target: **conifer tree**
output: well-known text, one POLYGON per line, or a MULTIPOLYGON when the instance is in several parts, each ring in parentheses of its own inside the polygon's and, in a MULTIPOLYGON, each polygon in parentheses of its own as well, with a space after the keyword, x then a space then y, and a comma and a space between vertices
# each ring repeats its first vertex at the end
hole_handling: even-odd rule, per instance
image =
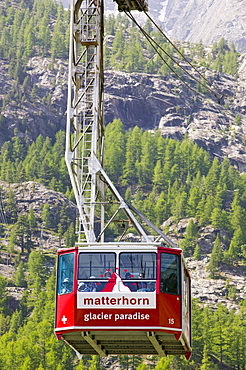
POLYGON ((76 367, 75 369, 78 370, 86 370, 86 368, 83 363, 83 362, 82 358, 79 362, 79 363, 76 367))
POLYGON ((5 202, 5 210, 7 217, 8 221, 10 224, 14 224, 17 220, 17 209, 15 196, 12 187, 10 190, 5 196, 6 201, 5 202))
POLYGON ((49 228, 51 225, 51 219, 50 208, 49 204, 44 204, 41 217, 44 224, 45 229, 46 228, 49 228))
POLYGON ((28 263, 28 274, 29 272, 28 281, 28 286, 33 287, 34 285, 37 280, 42 286, 45 280, 45 272, 44 261, 43 256, 40 251, 38 251, 32 250, 29 256, 28 263))
POLYGON ((197 243, 194 250, 194 254, 193 255, 194 259, 199 260, 200 260, 201 256, 201 249, 198 243, 197 243))
POLYGON ((113 181, 117 183, 122 175, 124 162, 125 162, 125 144, 123 124, 120 120, 114 120, 113 122, 108 124, 106 128, 105 135, 105 168, 106 172, 110 173, 113 181))
POLYGON ((211 255, 209 263, 207 269, 213 277, 214 276, 215 276, 218 271, 219 264, 223 261, 223 253, 219 234, 218 234, 215 240, 211 255))
POLYGON ((16 270, 14 277, 14 282, 16 286, 22 287, 26 287, 26 283, 25 272, 24 265, 22 261, 21 260, 16 270))
POLYGON ((126 157, 125 164, 123 168, 123 182, 122 180, 123 185, 135 184, 137 182, 136 165, 140 160, 142 149, 142 145, 141 141, 142 135, 142 131, 139 127, 135 126, 133 130, 128 132, 126 144, 126 157))
POLYGON ((21 213, 22 214, 19 214, 17 221, 14 226, 14 228, 13 230, 15 234, 15 243, 21 247, 21 253, 24 253, 24 249, 26 248, 28 252, 30 250, 31 244, 27 242, 29 241, 30 242, 28 239, 28 233, 29 229, 28 224, 27 217, 26 215, 21 213))
POLYGON ((153 183, 156 188, 157 191, 160 191, 163 187, 165 174, 163 172, 162 165, 160 160, 157 160, 156 165, 154 169, 153 183))
POLYGON ((184 253, 185 256, 192 255, 195 248, 196 242, 196 240, 198 236, 199 235, 197 226, 194 222, 193 219, 191 219, 188 224, 186 228, 186 232, 183 239, 180 243, 181 248, 183 249, 184 253))
POLYGON ((240 226, 234 232, 233 236, 230 243, 229 248, 225 253, 224 257, 226 262, 232 264, 236 261, 238 260, 238 259, 241 255, 242 251, 242 247, 244 244, 244 234, 240 226))
POLYGON ((0 313, 6 312, 5 311, 6 307, 7 295, 6 293, 7 281, 1 274, 0 277, 0 313))

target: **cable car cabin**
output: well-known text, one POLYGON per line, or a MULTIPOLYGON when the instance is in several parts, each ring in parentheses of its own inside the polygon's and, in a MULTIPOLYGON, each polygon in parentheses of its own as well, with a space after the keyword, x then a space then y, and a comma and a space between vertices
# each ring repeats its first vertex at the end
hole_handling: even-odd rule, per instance
POLYGON ((135 10, 148 12, 148 2, 144 0, 113 0, 117 2, 118 6, 118 11, 130 11, 135 10))
POLYGON ((190 279, 181 250, 163 246, 159 242, 147 245, 139 243, 100 243, 100 247, 97 243, 78 247, 58 250, 58 257, 55 330, 57 338, 66 341, 78 354, 85 354, 106 356, 110 354, 148 354, 164 356, 169 355, 185 355, 188 360, 191 354, 191 310, 190 279))

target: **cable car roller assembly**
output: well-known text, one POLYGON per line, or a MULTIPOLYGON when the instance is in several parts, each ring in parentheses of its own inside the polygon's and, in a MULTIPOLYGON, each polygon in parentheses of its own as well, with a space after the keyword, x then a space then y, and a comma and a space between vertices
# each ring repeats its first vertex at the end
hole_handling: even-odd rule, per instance
MULTIPOLYGON (((185 355, 188 359, 191 354, 191 311, 190 278, 181 250, 166 235, 122 197, 104 170, 103 165, 104 137, 103 102, 104 75, 103 68, 103 2, 99 0, 71 0, 69 65, 66 144, 65 158, 78 209, 78 241, 73 248, 63 248, 58 251, 55 332, 58 339, 62 339, 80 355, 86 354, 106 356, 112 354, 122 354, 185 355), (113 241, 108 241, 107 236, 112 225, 116 236, 113 241)), ((134 10, 147 12, 147 3, 143 0, 117 0, 118 9, 127 13, 134 10)))

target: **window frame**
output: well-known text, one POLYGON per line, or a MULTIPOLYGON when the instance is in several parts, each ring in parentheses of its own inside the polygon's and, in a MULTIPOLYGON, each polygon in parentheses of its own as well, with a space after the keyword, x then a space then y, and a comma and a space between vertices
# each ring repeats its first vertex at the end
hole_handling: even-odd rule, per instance
POLYGON ((160 284, 159 282, 160 292, 162 293, 174 295, 180 295, 181 293, 181 280, 180 282, 181 276, 181 268, 180 270, 181 264, 181 260, 180 255, 174 253, 170 253, 162 251, 161 250, 160 257, 160 284), (171 268, 167 267, 163 272, 162 269, 162 265, 163 267, 162 261, 162 257, 163 255, 170 256, 170 255, 175 256, 176 261, 176 265, 175 268, 171 268), (176 278, 174 283, 174 280, 170 280, 170 277, 174 274, 176 274, 176 278), (167 272, 169 270, 168 277, 166 272, 167 272), (164 277, 163 275, 165 275, 165 279, 164 277), (176 281, 176 285, 175 287, 175 283, 176 281))
POLYGON ((70 293, 72 293, 74 289, 74 282, 75 262, 75 252, 71 252, 63 254, 62 253, 59 257, 58 264, 58 280, 57 289, 58 295, 62 295, 70 293), (70 263, 71 263, 71 267, 67 266, 68 273, 64 273, 65 269, 63 267, 65 263, 65 262, 62 261, 71 257, 72 257, 70 263), (66 290, 65 292, 64 282, 65 278, 69 280, 67 286, 66 290))

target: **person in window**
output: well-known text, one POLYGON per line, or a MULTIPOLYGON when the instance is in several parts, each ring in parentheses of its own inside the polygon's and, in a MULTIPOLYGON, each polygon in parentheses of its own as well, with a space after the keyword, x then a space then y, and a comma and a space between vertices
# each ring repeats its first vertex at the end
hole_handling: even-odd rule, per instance
MULTIPOLYGON (((140 282, 142 283, 137 282, 137 291, 140 292, 144 292, 148 291, 147 286, 147 282, 140 282)), ((140 279, 144 279, 144 277, 145 277, 143 272, 140 272, 138 278, 140 279)))
POLYGON ((147 284, 148 283, 144 282, 139 283, 138 281, 137 286, 137 291, 140 292, 147 292, 148 290, 147 284))
POLYGON ((103 277, 109 279, 111 276, 112 275, 110 271, 108 269, 107 271, 105 271, 103 276, 105 276, 103 277))
POLYGON ((154 292, 156 288, 155 286, 155 282, 150 282, 148 283, 147 284, 147 291, 154 292))
POLYGON ((81 292, 89 292, 90 290, 88 286, 83 282, 80 282, 78 286, 78 291, 81 292))
POLYGON ((71 293, 72 291, 72 282, 70 282, 68 278, 65 278, 62 283, 61 295, 62 294, 71 293))
MULTIPOLYGON (((125 282, 124 285, 126 285, 133 293, 133 291, 137 291, 137 286, 135 282, 131 283, 133 282, 125 282)), ((130 272, 126 272, 125 277, 125 279, 132 279, 132 276, 130 272)))
POLYGON ((164 283, 163 291, 168 293, 177 294, 177 275, 175 273, 171 273, 168 279, 165 280, 164 283))
MULTIPOLYGON (((96 287, 96 283, 94 282, 89 282, 88 285, 89 291, 92 292, 96 292, 97 291, 96 287)), ((91 276, 90 279, 95 279, 95 276, 91 276)))

